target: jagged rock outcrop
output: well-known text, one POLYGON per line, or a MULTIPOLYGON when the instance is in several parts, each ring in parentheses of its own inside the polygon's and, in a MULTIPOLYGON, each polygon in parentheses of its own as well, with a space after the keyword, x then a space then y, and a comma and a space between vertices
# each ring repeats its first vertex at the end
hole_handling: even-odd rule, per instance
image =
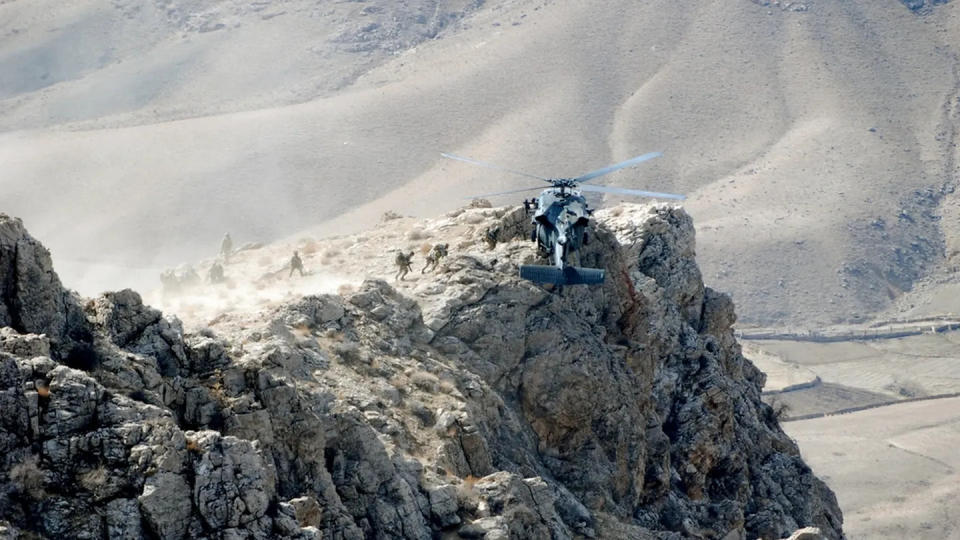
POLYGON ((84 362, 89 348, 90 331, 79 307, 79 298, 63 288, 53 268, 49 251, 26 232, 21 221, 4 216, 0 221, 0 301, 0 327, 9 327, 20 333, 45 334, 53 345, 53 354, 58 360, 84 362))
POLYGON ((678 208, 627 206, 601 212, 581 262, 608 268, 608 283, 596 288, 570 287, 560 296, 516 277, 516 265, 532 259, 523 212, 473 208, 445 219, 468 219, 477 226, 473 237, 462 238, 440 270, 405 295, 384 281, 368 280, 356 291, 304 297, 262 316, 225 321, 218 332, 185 333, 180 322, 145 305, 134 291, 120 291, 86 302, 62 289, 45 250, 14 219, 0 217, 0 347, 0 479, 0 533, 99 538, 434 538, 444 534, 466 538, 783 538, 802 526, 817 526, 827 538, 841 538, 841 516, 833 494, 814 476, 759 395, 765 376, 741 355, 731 329, 735 317, 730 297, 704 287, 694 259, 694 233, 691 218, 678 208), (481 252, 483 230, 498 229, 496 249, 481 252))

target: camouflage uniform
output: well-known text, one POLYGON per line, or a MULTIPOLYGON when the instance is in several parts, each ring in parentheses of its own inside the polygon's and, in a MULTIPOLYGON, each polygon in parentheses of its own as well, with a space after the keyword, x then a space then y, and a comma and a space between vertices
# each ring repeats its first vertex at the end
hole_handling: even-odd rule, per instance
POLYGON ((294 251, 293 255, 290 261, 290 271, 288 277, 292 277, 293 272, 297 270, 302 278, 304 275, 303 264, 301 259, 297 251, 294 251))
POLYGON ((398 266, 398 270, 395 279, 403 281, 406 274, 411 271, 412 259, 415 253, 411 251, 407 254, 399 251, 394 262, 398 266))
POLYGON ((493 250, 496 246, 498 241, 497 237, 500 231, 499 227, 493 227, 487 229, 485 233, 485 240, 487 244, 489 250, 493 250))
POLYGON ((223 266, 218 262, 214 262, 210 268, 208 274, 208 281, 214 284, 223 282, 225 278, 223 266))
POLYGON ((221 244, 220 249, 220 253, 225 263, 229 263, 229 258, 233 251, 233 245, 232 240, 229 233, 226 233, 223 238, 221 244))
POLYGON ((423 275, 426 271, 435 269, 442 258, 448 255, 448 244, 436 244, 427 256, 426 260, 426 264, 421 271, 423 275))

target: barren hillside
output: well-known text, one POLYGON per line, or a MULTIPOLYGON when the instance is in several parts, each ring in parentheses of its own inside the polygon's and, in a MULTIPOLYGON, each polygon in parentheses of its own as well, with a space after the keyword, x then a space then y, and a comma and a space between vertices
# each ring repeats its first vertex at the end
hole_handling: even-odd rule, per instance
POLYGON ((863 325, 845 339, 828 342, 765 339, 744 342, 744 354, 768 375, 763 399, 779 412, 786 431, 795 439, 811 466, 835 492, 845 517, 845 533, 851 538, 878 540, 956 538, 959 522, 953 510, 960 495, 957 479, 955 452, 959 424, 957 404, 960 388, 958 344, 960 340, 956 323, 934 328, 936 320, 910 322, 924 333, 896 337, 897 326, 882 328, 863 325))
POLYGON ((662 160, 606 178, 612 184, 686 193, 700 232, 699 253, 708 283, 733 292, 746 323, 786 324, 870 316, 931 272, 948 271, 959 216, 952 185, 956 152, 958 8, 955 3, 878 1, 784 3, 716 0, 685 4, 670 1, 585 3, 568 1, 423 2, 111 2, 36 2, 21 0, 0 4, 0 89, 3 210, 24 216, 50 244, 68 285, 90 291, 127 284, 153 286, 161 266, 211 253, 226 229, 243 241, 276 238, 314 227, 313 233, 357 229, 387 209, 426 217, 457 206, 464 195, 523 185, 522 180, 438 158, 444 149, 541 175, 573 175, 648 151, 663 150, 662 160))
POLYGON ((459 210, 436 220, 385 223, 360 237, 242 250, 229 259, 225 282, 182 282, 173 295, 227 300, 208 321, 188 325, 145 304, 132 289, 84 299, 62 288, 46 249, 26 232, 21 221, 0 214, 0 537, 330 539, 575 539, 785 538, 800 527, 817 526, 827 540, 842 540, 842 515, 832 492, 813 474, 760 395, 765 375, 742 356, 731 326, 736 317, 729 297, 704 286, 694 256, 692 219, 679 207, 619 205, 600 217, 582 254, 586 263, 611 268, 604 285, 552 292, 517 277, 517 265, 535 259, 523 210, 512 208, 459 210), (366 251, 370 239, 415 248, 425 242, 449 244, 451 253, 433 270, 390 282, 376 277, 390 261, 375 254, 369 267, 333 252, 366 251), (287 286, 349 268, 370 278, 333 294, 281 295, 287 286), (275 251, 313 246, 306 276, 268 265, 275 251), (231 292, 248 283, 273 292, 276 303, 231 307, 231 292), (492 247, 482 241, 488 228, 500 230, 492 247))

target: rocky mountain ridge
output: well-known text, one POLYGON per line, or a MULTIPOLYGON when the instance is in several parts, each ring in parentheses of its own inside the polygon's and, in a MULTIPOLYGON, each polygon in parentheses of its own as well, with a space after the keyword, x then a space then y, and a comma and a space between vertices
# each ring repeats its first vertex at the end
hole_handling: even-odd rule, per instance
POLYGON ((765 376, 743 357, 731 329, 735 312, 728 296, 704 287, 695 259, 692 219, 677 207, 628 205, 601 211, 582 264, 607 267, 608 282, 599 288, 571 287, 559 295, 516 278, 516 265, 534 260, 523 210, 466 208, 423 226, 436 240, 454 225, 469 224, 438 271, 421 277, 412 291, 375 278, 335 295, 307 295, 265 312, 224 315, 214 327, 186 333, 180 321, 146 305, 137 293, 126 289, 86 301, 63 289, 51 265, 49 253, 15 219, 0 215, 0 478, 0 537, 24 534, 86 538, 782 538, 802 526, 817 526, 827 538, 842 538, 842 517, 832 492, 804 465, 796 445, 781 431, 773 410, 759 400, 765 376), (483 251, 483 232, 495 227, 498 245, 483 251))

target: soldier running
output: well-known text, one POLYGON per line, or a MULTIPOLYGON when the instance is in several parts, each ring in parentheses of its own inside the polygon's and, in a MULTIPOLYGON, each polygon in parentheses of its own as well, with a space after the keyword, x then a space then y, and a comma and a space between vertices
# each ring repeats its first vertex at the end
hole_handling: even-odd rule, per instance
POLYGON ((436 244, 426 257, 426 264, 420 274, 424 274, 426 271, 436 269, 441 259, 448 255, 448 244, 436 244))
POLYGON ((397 253, 395 263, 398 267, 398 270, 395 279, 403 281, 407 273, 411 271, 412 259, 414 255, 413 251, 405 254, 402 251, 397 253))
POLYGON ((288 277, 292 277, 293 271, 298 271, 301 277, 305 276, 304 275, 303 263, 297 251, 294 251, 292 257, 290 261, 290 271, 288 277))

